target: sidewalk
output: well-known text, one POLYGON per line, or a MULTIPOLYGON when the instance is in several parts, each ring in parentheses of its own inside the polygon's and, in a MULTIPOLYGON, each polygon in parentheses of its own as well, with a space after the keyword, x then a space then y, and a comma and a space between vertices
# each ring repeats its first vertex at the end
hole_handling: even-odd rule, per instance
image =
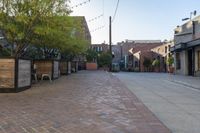
POLYGON ((68 76, 64 76, 50 84, 49 82, 45 82, 34 85, 31 89, 15 94, 0 94, 0 133, 73 133, 171 133, 149 110, 138 98, 126 88, 119 79, 106 72, 100 71, 84 71, 68 76))
POLYGON ((185 86, 190 87, 195 89, 199 89, 200 91, 200 77, 185 76, 183 75, 171 75, 169 74, 167 81, 168 79, 168 81, 184 85, 185 86))

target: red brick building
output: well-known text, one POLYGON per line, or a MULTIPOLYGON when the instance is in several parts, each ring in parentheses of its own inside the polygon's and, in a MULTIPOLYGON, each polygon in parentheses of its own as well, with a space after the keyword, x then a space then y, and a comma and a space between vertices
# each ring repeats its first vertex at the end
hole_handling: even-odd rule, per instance
POLYGON ((139 71, 145 71, 143 64, 145 58, 150 58, 148 59, 153 60, 156 56, 154 54, 151 50, 152 49, 163 44, 164 43, 159 40, 126 40, 125 42, 121 42, 116 45, 120 46, 121 52, 121 63, 123 62, 124 69, 126 70, 139 71))

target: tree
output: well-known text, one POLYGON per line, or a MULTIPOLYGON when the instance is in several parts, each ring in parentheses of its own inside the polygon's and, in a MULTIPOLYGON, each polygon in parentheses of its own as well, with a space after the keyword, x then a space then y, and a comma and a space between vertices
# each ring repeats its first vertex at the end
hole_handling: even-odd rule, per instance
POLYGON ((99 66, 102 67, 108 67, 112 62, 112 55, 108 52, 102 52, 99 57, 98 62, 99 66))
POLYGON ((88 49, 86 53, 86 58, 88 62, 92 62, 96 61, 98 55, 97 52, 91 49, 88 49))
POLYGON ((154 61, 153 59, 152 66, 157 67, 161 66, 160 65, 160 61, 157 59, 155 59, 154 61))
POLYGON ((10 54, 10 50, 7 48, 1 48, 1 44, 0 46, 0 57, 9 56, 10 54))
POLYGON ((63 37, 64 39, 64 33, 59 30, 58 27, 60 23, 58 25, 57 21, 58 22, 55 18, 55 16, 67 16, 70 12, 68 5, 69 0, 1 0, 0 3, 0 28, 3 32, 4 36, 9 43, 13 45, 12 47, 15 48, 12 55, 16 57, 20 57, 23 52, 27 47, 28 45, 33 44, 43 43, 43 41, 47 44, 48 41, 51 45, 49 46, 52 47, 58 44, 59 41, 59 43, 64 42, 63 37), (56 40, 55 37, 59 38, 61 35, 61 39, 56 40), (56 21, 51 21, 54 20, 56 21))
POLYGON ((169 56, 166 63, 170 66, 172 66, 174 62, 174 58, 171 56, 169 56))
POLYGON ((160 60, 156 59, 154 61, 153 59, 152 65, 156 71, 160 71, 160 60))

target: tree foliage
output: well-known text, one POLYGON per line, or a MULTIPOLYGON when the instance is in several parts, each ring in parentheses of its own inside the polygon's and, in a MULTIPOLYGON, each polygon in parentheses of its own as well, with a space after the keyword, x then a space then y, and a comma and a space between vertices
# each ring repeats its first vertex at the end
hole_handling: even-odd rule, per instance
POLYGON ((173 56, 170 55, 167 59, 167 62, 166 63, 170 66, 172 66, 174 62, 174 60, 173 56))
POLYGON ((50 49, 54 49, 59 50, 63 52, 68 51, 77 52, 77 49, 80 49, 81 46, 76 45, 81 42, 82 43, 87 43, 81 40, 77 40, 77 38, 70 37, 71 32, 73 27, 75 26, 68 16, 70 12, 68 5, 69 0, 0 0, 0 28, 9 43, 14 45, 15 49, 13 51, 13 56, 18 57, 23 53, 30 44, 34 45, 36 47, 40 47, 44 48, 44 52, 50 49))
POLYGON ((98 54, 97 52, 91 49, 88 49, 86 53, 86 58, 88 62, 92 62, 96 61, 98 54))
POLYGON ((158 59, 154 59, 156 60, 153 60, 152 65, 154 67, 159 67, 160 65, 160 61, 158 59))
POLYGON ((98 61, 98 65, 101 67, 108 67, 112 62, 112 55, 108 52, 102 52, 99 57, 98 61))

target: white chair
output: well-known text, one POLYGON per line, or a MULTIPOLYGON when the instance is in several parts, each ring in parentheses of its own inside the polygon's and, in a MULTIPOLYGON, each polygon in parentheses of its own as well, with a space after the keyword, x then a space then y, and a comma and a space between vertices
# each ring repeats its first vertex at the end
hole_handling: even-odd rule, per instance
POLYGON ((51 75, 52 74, 42 74, 42 76, 41 80, 45 79, 44 78, 44 77, 48 77, 50 81, 51 82, 52 82, 51 75))

